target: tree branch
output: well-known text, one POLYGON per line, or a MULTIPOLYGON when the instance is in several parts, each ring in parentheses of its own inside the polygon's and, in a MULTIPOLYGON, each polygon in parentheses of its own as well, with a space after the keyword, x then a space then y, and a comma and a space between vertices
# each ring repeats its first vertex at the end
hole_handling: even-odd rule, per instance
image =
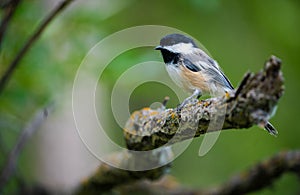
POLYGON ((1 2, 0 6, 4 9, 4 15, 0 25, 0 50, 1 52, 1 47, 3 38, 5 34, 7 27, 12 17, 16 10, 16 9, 21 1, 22 0, 11 0, 7 1, 1 2))
POLYGON ((268 120, 283 93, 283 77, 280 70, 281 61, 273 55, 266 63, 264 69, 256 74, 247 73, 237 90, 223 97, 212 98, 199 101, 195 99, 186 104, 180 111, 176 109, 161 109, 153 110, 149 108, 145 108, 132 114, 124 129, 124 135, 128 150, 111 156, 111 158, 123 167, 129 167, 155 163, 160 163, 164 165, 159 168, 145 171, 131 171, 121 169, 102 163, 94 175, 87 179, 77 192, 80 194, 88 192, 92 194, 100 191, 109 190, 121 184, 125 184, 143 179, 156 179, 165 174, 170 168, 167 163, 170 156, 169 145, 199 136, 208 132, 221 130, 247 128, 257 124, 263 126, 268 120), (147 151, 157 148, 161 149, 145 155, 140 155, 137 151, 147 151), (222 124, 219 128, 209 125, 212 120, 222 124), (161 158, 166 160, 161 162, 161 158), (223 110, 226 112, 219 112, 223 110))
POLYGON ((247 170, 236 175, 232 177, 225 183, 213 188, 207 189, 195 189, 187 188, 183 186, 179 183, 172 177, 168 175, 157 181, 153 182, 145 180, 138 181, 130 185, 122 186, 118 188, 121 194, 131 194, 137 191, 141 194, 170 194, 174 195, 178 194, 219 195, 228 195, 232 194, 236 195, 250 193, 264 188, 270 186, 285 173, 291 173, 295 174, 300 178, 300 151, 284 151, 274 155, 265 160, 254 165, 247 170))
MULTIPOLYGON (((206 189, 196 189, 184 187, 171 175, 166 175, 154 181, 150 181, 142 178, 137 179, 131 178, 131 185, 124 185, 127 181, 125 180, 121 181, 123 177, 122 174, 114 175, 108 174, 109 166, 103 173, 104 167, 97 173, 101 174, 106 173, 102 176, 98 175, 101 180, 94 180, 93 183, 89 180, 84 182, 80 191, 75 194, 85 194, 94 195, 99 194, 114 187, 116 193, 125 194, 132 194, 138 192, 138 194, 160 194, 179 195, 183 194, 196 195, 228 195, 232 194, 239 195, 245 194, 257 191, 270 186, 284 174, 290 173, 294 174, 300 178, 300 150, 295 151, 286 151, 280 152, 254 165, 247 170, 233 176, 226 182, 218 186, 206 189), (106 186, 101 186, 103 181, 100 178, 111 177, 114 176, 119 185, 106 186)), ((48 191, 41 186, 35 186, 32 188, 26 188, 22 193, 30 192, 30 194, 37 194, 37 192, 46 192, 48 191)))
MULTIPOLYGON (((105 163, 102 163, 97 170, 95 174, 82 183, 82 185, 76 190, 76 194, 81 194, 83 195, 88 194, 92 195, 93 194, 99 194, 99 192, 103 192, 108 191, 114 188, 114 187, 134 182, 142 179, 155 180, 161 177, 170 168, 169 164, 155 169, 143 171, 130 171, 122 169, 117 168, 109 165, 105 163)), ((112 155, 110 161, 114 161, 120 163, 125 163, 129 165, 132 164, 134 157, 126 152, 121 153, 112 155)))
POLYGON ((216 189, 207 190, 204 194, 211 194, 215 195, 220 194, 243 194, 253 192, 264 188, 271 185, 274 181, 284 174, 290 172, 296 174, 300 178, 300 151, 290 151, 286 152, 281 152, 259 163, 252 167, 248 170, 237 175, 232 177, 231 179, 219 187, 214 188, 216 189))
POLYGON ((29 38, 24 45, 17 54, 7 69, 4 73, 0 80, 0 94, 4 89, 6 84, 12 75, 14 71, 17 67, 20 61, 33 44, 40 36, 42 33, 54 18, 72 2, 75 0, 64 0, 52 11, 51 11, 49 15, 44 18, 44 19, 34 32, 29 38))
POLYGON ((273 55, 266 63, 263 70, 256 74, 247 73, 236 91, 221 97, 212 98, 204 100, 198 100, 194 99, 184 106, 180 112, 176 109, 154 110, 147 108, 134 112, 128 121, 124 130, 125 138, 127 144, 127 148, 133 150, 149 150, 157 148, 166 144, 168 145, 205 134, 212 120, 214 120, 218 123, 224 123, 219 128, 216 126, 210 126, 210 131, 216 131, 220 130, 248 128, 254 125, 258 125, 263 126, 269 119, 283 93, 283 77, 280 70, 281 61, 273 55))

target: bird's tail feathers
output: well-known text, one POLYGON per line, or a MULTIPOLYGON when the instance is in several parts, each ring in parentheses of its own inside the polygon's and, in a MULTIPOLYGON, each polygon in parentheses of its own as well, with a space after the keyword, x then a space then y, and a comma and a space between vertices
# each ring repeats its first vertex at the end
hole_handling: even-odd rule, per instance
POLYGON ((269 122, 267 122, 267 125, 266 123, 264 127, 271 135, 276 136, 277 136, 278 132, 273 125, 269 122))

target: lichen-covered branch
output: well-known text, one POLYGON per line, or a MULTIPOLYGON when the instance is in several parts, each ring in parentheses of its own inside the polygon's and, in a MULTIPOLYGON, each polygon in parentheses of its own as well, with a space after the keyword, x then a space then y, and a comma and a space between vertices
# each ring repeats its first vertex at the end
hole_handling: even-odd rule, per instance
POLYGON ((280 69, 281 63, 279 59, 273 56, 266 62, 264 69, 257 74, 247 73, 236 91, 221 97, 212 98, 204 100, 198 100, 194 99, 187 104, 179 111, 177 109, 153 110, 147 108, 134 112, 128 121, 124 133, 128 149, 135 150, 150 150, 167 144, 171 144, 195 137, 205 134, 212 120, 217 121, 217 123, 222 125, 218 127, 210 126, 210 131, 233 129, 248 128, 254 125, 258 125, 263 126, 269 119, 283 93, 283 78, 280 69))
POLYGON ((256 74, 248 73, 245 76, 237 90, 225 95, 224 97, 219 97, 202 100, 193 99, 184 106, 181 110, 176 109, 161 109, 153 110, 149 108, 145 108, 132 114, 124 129, 124 135, 128 150, 118 154, 111 155, 123 168, 128 166, 128 169, 121 169, 102 163, 94 175, 87 179, 77 192, 80 194, 85 193, 94 193, 111 189, 122 184, 126 184, 143 179, 156 179, 165 174, 170 165, 168 161, 171 155, 167 146, 188 139, 199 136, 208 132, 230 129, 235 129, 248 128, 254 125, 264 126, 271 116, 279 100, 283 93, 283 77, 280 69, 281 63, 279 59, 273 56, 266 62, 263 70, 256 74), (152 169, 145 171, 130 171, 130 167, 139 168, 138 167, 153 163, 161 164, 160 168, 152 169), (137 151, 149 151, 158 148, 162 150, 140 155, 137 151), (212 121, 220 125, 210 125, 212 121))

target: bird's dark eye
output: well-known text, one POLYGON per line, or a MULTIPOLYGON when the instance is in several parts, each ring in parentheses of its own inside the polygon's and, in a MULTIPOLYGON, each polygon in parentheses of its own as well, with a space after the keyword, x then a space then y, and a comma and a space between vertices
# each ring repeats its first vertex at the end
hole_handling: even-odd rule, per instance
POLYGON ((165 63, 170 63, 177 64, 179 60, 179 55, 180 55, 179 53, 175 53, 170 51, 166 49, 161 49, 161 52, 165 63))

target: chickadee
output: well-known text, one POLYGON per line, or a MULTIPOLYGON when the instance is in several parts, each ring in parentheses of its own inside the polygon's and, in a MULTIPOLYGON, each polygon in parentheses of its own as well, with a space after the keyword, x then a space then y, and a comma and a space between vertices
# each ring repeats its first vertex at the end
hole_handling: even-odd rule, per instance
MULTIPOLYGON (((179 34, 171 34, 164 37, 160 40, 160 45, 155 48, 156 50, 160 50, 164 60, 166 67, 168 73, 172 79, 178 86, 193 94, 183 102, 180 106, 181 107, 189 100, 192 98, 199 97, 204 93, 208 93, 212 96, 219 96, 223 95, 227 92, 234 90, 234 88, 227 77, 225 75, 220 68, 217 62, 210 57, 202 50, 198 47, 192 39, 183 35, 179 34)), ((276 129, 272 125, 272 124, 268 122, 264 126, 267 131, 272 135, 276 135, 277 133, 276 129)))

